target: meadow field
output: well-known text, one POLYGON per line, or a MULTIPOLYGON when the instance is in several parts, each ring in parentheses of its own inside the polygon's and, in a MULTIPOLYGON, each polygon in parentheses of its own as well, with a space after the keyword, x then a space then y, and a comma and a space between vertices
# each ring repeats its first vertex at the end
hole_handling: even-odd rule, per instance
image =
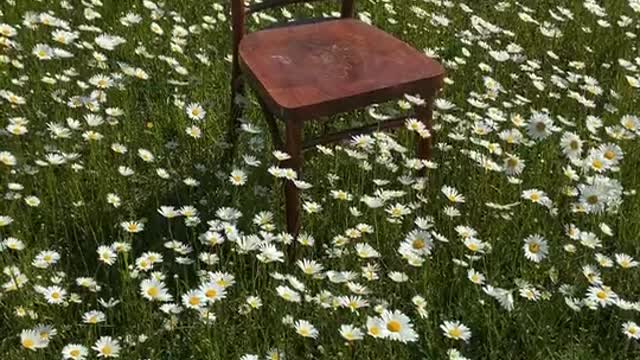
MULTIPOLYGON (((245 108, 233 163, 224 160, 230 101, 230 4, 219 0, 3 0, 0 13, 0 359, 323 359, 640 359, 640 38, 640 0, 357 0, 357 18, 391 33, 444 64, 448 76, 435 104, 435 127, 429 135, 412 119, 399 131, 367 135, 307 152, 304 170, 300 175, 280 166, 285 153, 275 151, 254 93, 235 99, 245 108), (285 232, 283 184, 291 180, 303 191, 302 231, 296 238, 285 232), (434 138, 432 161, 415 159, 415 133, 434 138)), ((306 125, 304 134, 311 136, 408 113, 422 100, 409 93, 402 99, 306 125)), ((336 15, 337 3, 331 0, 255 14, 247 19, 251 31, 298 17, 336 15)))

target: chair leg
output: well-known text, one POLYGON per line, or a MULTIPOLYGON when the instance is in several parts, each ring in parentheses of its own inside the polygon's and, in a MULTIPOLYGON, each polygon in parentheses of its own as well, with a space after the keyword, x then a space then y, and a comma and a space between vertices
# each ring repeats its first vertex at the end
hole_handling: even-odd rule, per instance
MULTIPOLYGON (((303 163, 303 149, 302 145, 303 123, 299 121, 289 120, 286 124, 286 152, 292 157, 284 162, 285 167, 294 169, 300 177, 303 163)), ((286 181, 285 186, 286 213, 287 221, 287 231, 296 238, 300 229, 300 197, 299 190, 292 181, 286 181)))
POLYGON ((240 125, 239 119, 242 115, 242 106, 236 102, 236 96, 239 94, 244 96, 245 88, 240 74, 234 71, 231 82, 231 97, 229 121, 227 128, 227 132, 225 140, 229 147, 226 152, 225 157, 228 163, 231 163, 235 154, 235 150, 237 142, 237 138, 238 134, 237 131, 240 125))
POLYGON ((417 119, 423 123, 431 135, 430 137, 424 138, 418 134, 417 137, 417 157, 421 159, 430 160, 432 155, 432 147, 434 136, 432 127, 433 115, 433 102, 436 94, 425 97, 425 103, 422 105, 417 107, 416 112, 417 119))
POLYGON ((282 140, 276 120, 274 116, 269 110, 263 100, 260 97, 259 102, 266 121, 269 127, 274 147, 278 150, 285 151, 284 145, 282 140))

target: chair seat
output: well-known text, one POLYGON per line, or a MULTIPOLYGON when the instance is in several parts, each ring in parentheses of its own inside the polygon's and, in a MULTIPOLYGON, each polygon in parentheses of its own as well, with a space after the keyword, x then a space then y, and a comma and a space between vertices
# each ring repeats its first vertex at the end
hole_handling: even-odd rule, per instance
POLYGON ((268 107, 276 116, 288 120, 304 120, 352 110, 376 103, 400 97, 404 94, 432 94, 443 85, 444 70, 441 65, 404 42, 377 28, 353 19, 340 19, 308 24, 282 27, 254 32, 244 36, 239 46, 240 66, 253 83, 268 107))

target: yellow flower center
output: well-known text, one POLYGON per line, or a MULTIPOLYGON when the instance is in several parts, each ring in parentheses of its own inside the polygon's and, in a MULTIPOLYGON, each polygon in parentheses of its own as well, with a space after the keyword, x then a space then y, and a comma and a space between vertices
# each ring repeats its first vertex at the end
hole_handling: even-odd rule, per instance
POLYGON ((601 290, 596 293, 596 297, 601 300, 603 300, 607 298, 608 296, 606 292, 601 290))
POLYGON ((151 297, 153 298, 158 296, 159 294, 159 289, 156 287, 152 287, 147 290, 147 294, 151 297))
POLYGON ((578 150, 579 146, 579 145, 578 141, 574 140, 570 142, 570 148, 573 150, 578 150))
POLYGON ((627 130, 635 131, 636 129, 635 125, 630 121, 625 121, 623 125, 627 130))
POLYGON ((102 352, 103 355, 108 356, 112 355, 113 352, 111 347, 107 345, 103 347, 101 352, 102 352))
POLYGON ((599 170, 603 168, 604 166, 603 162, 597 159, 594 159, 592 163, 592 167, 597 170, 599 170))
POLYGON ((57 292, 55 292, 51 294, 51 297, 56 300, 60 298, 61 297, 59 293, 57 292))
POLYGON ((607 159, 609 160, 613 160, 616 156, 615 152, 614 152, 611 150, 607 150, 604 154, 603 156, 607 159))
POLYGON ((398 332, 401 330, 401 323, 395 320, 391 320, 387 325, 387 329, 391 332, 397 333, 398 332))
POLYGON ((31 339, 25 339, 22 341, 22 345, 24 348, 31 349, 35 346, 35 342, 31 339))
POLYGON ((425 242, 421 239, 417 239, 412 242, 412 247, 415 249, 423 249, 425 246, 425 242))
POLYGON ((369 332, 374 336, 379 336, 381 331, 379 330, 381 329, 376 326, 374 326, 370 328, 369 332))
POLYGON ((76 349, 72 350, 71 350, 69 354, 73 357, 76 358, 74 357, 79 357, 80 355, 80 350, 76 349))
POLYGON ((459 338, 462 334, 462 333, 460 329, 456 327, 449 330, 448 333, 452 338, 459 338))
POLYGON ((533 253, 538 253, 540 250, 540 245, 536 243, 530 243, 529 246, 529 251, 533 253))
POLYGON ((215 298, 217 295, 217 291, 214 289, 210 289, 206 291, 205 294, 206 297, 212 299, 210 298, 215 298))
POLYGON ((530 195, 530 200, 533 200, 531 201, 536 202, 540 200, 540 195, 536 193, 534 193, 530 195))
POLYGON ((196 306, 200 304, 200 299, 196 296, 194 296, 189 299, 189 304, 193 306, 196 306))

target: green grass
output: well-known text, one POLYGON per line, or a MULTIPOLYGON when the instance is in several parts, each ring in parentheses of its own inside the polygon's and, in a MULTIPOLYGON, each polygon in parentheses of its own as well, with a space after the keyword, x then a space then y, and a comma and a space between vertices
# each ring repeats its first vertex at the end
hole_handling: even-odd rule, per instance
MULTIPOLYGON (((615 262, 615 253, 640 258, 639 146, 637 129, 626 139, 615 138, 605 129, 618 127, 624 115, 638 116, 639 91, 626 77, 640 79, 637 37, 640 15, 624 0, 600 2, 607 15, 597 17, 580 1, 562 2, 572 19, 558 9, 557 1, 526 2, 527 11, 515 2, 467 1, 473 13, 464 12, 461 1, 356 1, 360 17, 429 53, 435 53, 447 69, 448 82, 439 97, 456 105, 454 109, 437 111, 433 167, 422 180, 405 162, 413 156, 414 134, 404 129, 389 135, 408 152, 390 150, 391 138, 379 137, 369 149, 341 143, 330 156, 316 150, 307 153, 302 178, 314 186, 303 192, 303 199, 323 205, 319 213, 303 215, 303 232, 314 237, 314 246, 286 245, 273 238, 284 231, 282 181, 266 171, 278 164, 254 94, 248 95, 243 119, 263 132, 241 134, 234 164, 223 162, 229 103, 230 6, 209 1, 167 1, 154 13, 139 0, 97 1, 92 9, 102 17, 87 20, 89 3, 74 2, 69 9, 55 1, 22 0, 0 4, 0 22, 16 29, 12 47, 0 46, 0 88, 25 98, 26 104, 15 105, 0 97, 0 150, 16 158, 16 166, 0 160, 0 216, 9 216, 14 222, 0 228, 0 284, 15 282, 16 269, 29 281, 13 291, 6 285, 0 292, 0 354, 2 359, 59 359, 64 346, 73 342, 91 348, 102 335, 119 339, 123 359, 238 359, 249 353, 263 358, 274 348, 290 359, 442 359, 452 347, 472 359, 640 359, 639 343, 622 332, 624 322, 639 320, 640 277, 637 266, 625 270, 615 262), (140 295, 140 282, 160 273, 176 304, 210 272, 223 272, 236 277, 225 298, 208 307, 216 321, 203 322, 195 309, 169 315, 140 295), (337 306, 322 307, 309 299, 326 290, 336 297, 357 295, 344 284, 305 276, 295 263, 302 258, 320 262, 325 270, 361 272, 363 265, 377 265, 378 280, 354 279, 370 291, 361 295, 370 305, 354 312, 337 306), (607 168, 599 174, 609 182, 618 181, 625 191, 602 190, 598 196, 614 198, 604 212, 572 212, 582 188, 596 173, 589 160, 601 144, 617 144, 625 156, 616 166, 606 159, 607 168), (243 214, 230 224, 246 238, 256 234, 284 253, 283 262, 263 263, 254 249, 244 254, 232 235, 219 231, 225 242, 210 248, 199 240, 218 220, 217 209, 232 206, 243 214), (407 314, 418 340, 406 343, 367 336, 366 321, 386 308, 407 314), (431 217, 434 248, 421 267, 411 266, 397 251, 419 217, 431 217), (546 139, 534 140, 522 126, 523 144, 510 144, 497 134, 518 127, 510 120, 518 114, 528 122, 536 111, 546 112, 556 128, 546 139), (104 124, 90 128, 84 118, 92 109, 67 106, 72 96, 88 96, 97 88, 88 81, 95 74, 110 75, 118 84, 103 91, 104 101, 93 113, 104 117, 104 124), (52 41, 53 26, 24 24, 25 14, 48 13, 66 21, 80 37, 70 46, 52 41), (590 285, 608 285, 623 302, 572 311, 564 298, 587 299, 590 285), (470 267, 486 276, 486 285, 513 291, 514 306, 509 312, 466 277, 470 267), (47 346, 32 352, 21 347, 20 333, 42 324, 56 328, 47 346), (524 238, 538 233, 548 241, 549 253, 539 264, 528 260, 523 252, 524 238), (468 343, 445 338, 439 325, 452 320, 459 320, 473 332, 468 343), (297 286, 276 275, 291 275, 304 286, 302 303, 287 302, 276 293, 278 286, 297 286), (476 229, 478 239, 491 246, 485 252, 472 253, 455 230, 459 224, 476 229), (571 162, 563 153, 560 142, 566 131, 578 134, 584 143, 582 153, 571 162), (109 266, 98 259, 97 248, 127 242, 132 249, 109 266), (71 51, 73 58, 40 60, 31 51, 39 43, 71 51), (360 199, 381 189, 405 192, 378 208, 370 208, 360 199), (567 225, 598 235, 602 246, 594 250, 567 236, 567 225), (157 212, 161 206, 195 206, 197 217, 166 219, 157 212), (320 331, 317 339, 303 338, 283 319, 309 320, 320 331), (490 170, 492 162, 501 166, 510 153, 526 164, 521 174, 510 178, 502 169, 490 170), (374 231, 338 247, 334 240, 359 224, 368 224, 374 231), (67 291, 63 304, 49 304, 37 288, 57 285, 67 291), (123 37, 127 41, 110 51, 99 48, 93 40, 102 32, 123 37), (136 262, 145 252, 158 252, 164 259, 147 272, 136 270, 136 262), (69 129, 68 117, 82 124, 65 138, 52 138, 47 124, 55 122, 69 129), (349 343, 338 333, 342 324, 352 324, 364 330, 364 339, 349 343), (34 258, 45 249, 57 252, 61 260, 47 268, 33 266, 34 258), (523 190, 542 189, 553 203, 549 208, 522 198, 523 190), (389 223, 386 209, 398 202, 412 210, 397 223, 389 223), (189 119, 184 108, 188 103, 200 103, 207 113, 202 122, 189 119), (356 253, 356 243, 372 245, 381 257, 361 260, 356 253), (176 24, 190 30, 178 52, 171 39, 176 24), (454 204, 440 192, 443 186, 455 187, 467 200, 454 204), (82 322, 83 313, 102 310, 106 320, 93 326, 82 322), (54 153, 77 154, 60 165, 46 165, 45 155, 54 153), (231 169, 243 169, 249 180, 240 187, 228 181, 231 169), (11 118, 28 119, 26 134, 12 135, 11 118), (146 71, 147 81, 123 74, 121 63, 146 71), (76 285, 77 277, 92 277, 101 288, 95 292, 76 285), (141 221, 145 230, 132 235, 123 230, 122 221, 141 221), (251 220, 262 211, 270 211, 274 218, 262 229, 251 220), (600 272, 601 282, 590 284, 582 269, 588 264, 600 272), (142 16, 139 23, 126 28, 119 19, 130 11, 142 16), (522 286, 538 290, 541 298, 533 302, 518 295, 522 286), (174 240, 193 248, 182 256, 164 245, 174 240), (538 27, 546 23, 561 31, 561 37, 545 37, 538 27), (517 50, 508 61, 497 61, 489 51, 517 50), (344 190, 354 197, 349 203, 331 198, 331 190, 344 190), (246 298, 258 295, 264 306, 246 312, 246 298), (411 299, 418 295, 427 301, 422 318, 411 299), (104 138, 95 142, 82 139, 86 130, 98 131, 104 138), (503 89, 493 95, 483 79, 488 75, 503 89), (148 149, 156 158, 149 164, 138 157, 138 149, 148 149), (120 108, 124 114, 110 124, 106 108, 120 108), (613 267, 599 267, 596 252, 612 258, 613 267), (251 155, 262 162, 256 168, 246 165, 241 155, 251 155), (599 117, 604 126, 589 130, 587 116, 599 117), (388 278, 392 271, 404 273, 409 280, 399 283, 388 278), (197 140, 184 131, 195 124, 203 131, 197 140), (110 148, 113 143, 125 144, 129 152, 119 155, 110 148), (220 261, 208 266, 200 256, 214 253, 220 261), (594 102, 590 108, 568 96, 572 93, 594 102), (479 33, 483 21, 503 30, 479 33), (180 74, 162 56, 171 58, 188 72, 180 74), (471 150, 489 160, 482 165, 470 158, 471 150), (119 208, 106 201, 111 193, 122 199, 119 208), (570 165, 579 177, 571 181, 563 172, 570 165), (120 302, 110 309, 99 303, 112 297, 120 302), (490 107, 482 110, 468 101, 479 98, 490 107), (25 243, 22 251, 11 248, 12 237, 25 243), (492 111, 502 111, 504 121, 489 120, 492 111), (25 200, 32 195, 40 200, 39 206, 29 206, 25 200), (134 175, 121 176, 120 166, 132 168, 134 175), (151 31, 153 21, 165 31, 161 36, 151 31), (519 15, 527 12, 537 23, 525 22, 519 15), (582 86, 594 78, 594 94, 582 86), (97 63, 93 52, 104 54, 105 62, 97 63), (167 179, 157 176, 158 167, 168 171, 167 179), (600 230, 603 223, 612 229, 611 237, 600 230), (199 186, 186 186, 188 177, 199 181, 199 186), (497 210, 486 203, 514 206, 497 210), (626 70, 619 58, 636 64, 626 70), (53 85, 42 81, 44 76, 57 79, 53 85), (483 126, 494 130, 485 134, 476 131, 483 126), (632 22, 620 27, 621 15, 632 22), (482 72, 480 64, 491 66, 491 72, 482 72), (411 186, 424 180, 425 188, 411 186), (461 214, 452 218, 451 207, 461 214), (196 55, 207 55, 204 63, 196 55)), ((329 124, 305 126, 306 137, 375 120, 364 111, 337 116, 329 124)), ((320 16, 338 8, 315 2, 313 8, 289 6, 294 16, 320 16)), ((405 112, 396 102, 379 105, 377 113, 405 112)), ((270 24, 269 19, 249 20, 252 31, 270 24)), ((280 11, 267 13, 284 21, 280 11)))

